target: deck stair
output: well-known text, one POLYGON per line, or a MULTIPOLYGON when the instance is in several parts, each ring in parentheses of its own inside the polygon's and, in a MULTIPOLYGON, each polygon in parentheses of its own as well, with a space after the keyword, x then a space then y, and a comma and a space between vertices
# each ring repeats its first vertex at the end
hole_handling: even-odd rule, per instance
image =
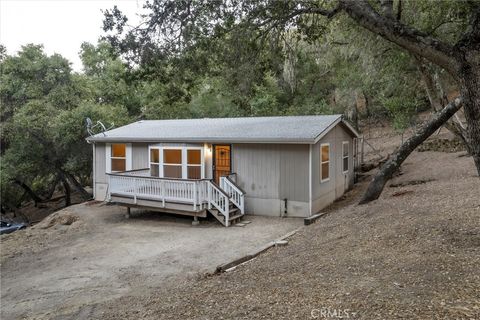
MULTIPOLYGON (((229 209, 229 215, 228 219, 229 223, 229 226, 233 225, 241 221, 241 220, 244 215, 239 208, 235 206, 232 202, 230 202, 229 209)), ((207 210, 223 225, 226 226, 226 216, 221 213, 218 209, 212 208, 207 210)))

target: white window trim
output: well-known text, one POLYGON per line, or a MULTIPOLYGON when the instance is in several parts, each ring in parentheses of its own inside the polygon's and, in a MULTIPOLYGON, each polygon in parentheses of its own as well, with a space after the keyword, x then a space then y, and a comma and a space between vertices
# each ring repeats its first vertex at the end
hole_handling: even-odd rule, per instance
POLYGON ((184 147, 178 146, 180 147, 171 146, 167 146, 169 147, 160 147, 160 151, 161 156, 159 160, 161 161, 160 164, 161 169, 159 172, 161 178, 164 178, 164 166, 173 166, 178 167, 179 165, 182 169, 182 180, 185 175, 184 168, 183 169, 184 155, 184 147), (181 150, 181 152, 182 162, 177 164, 169 163, 164 163, 164 150, 181 150))
POLYGON ((322 143, 320 146, 320 181, 321 183, 326 182, 330 180, 331 172, 330 168, 331 156, 331 148, 330 143, 322 143), (322 161, 322 152, 323 146, 328 146, 328 161, 322 161), (324 179, 323 178, 323 165, 324 163, 328 163, 329 170, 329 174, 328 178, 324 179))
MULTIPOLYGON (((112 173, 111 167, 111 163, 112 159, 116 159, 114 158, 121 159, 118 157, 112 157, 111 154, 111 149, 112 143, 106 143, 105 146, 105 155, 106 163, 105 172, 108 173, 112 173)), ((130 143, 124 143, 118 142, 120 143, 113 143, 116 144, 125 144, 126 146, 126 158, 125 156, 126 164, 126 171, 132 170, 132 144, 130 143)), ((116 172, 118 171, 113 171, 116 172)))
POLYGON ((342 170, 344 174, 349 172, 350 168, 350 158, 349 145, 349 141, 343 141, 342 144, 342 170), (347 158, 347 170, 345 170, 344 163, 345 158, 347 158), (347 149, 347 154, 345 157, 344 153, 344 149, 346 145, 347 149))
POLYGON ((201 164, 199 165, 190 165, 193 166, 201 166, 201 179, 205 179, 205 170, 204 147, 199 145, 198 147, 192 146, 166 146, 150 145, 148 151, 148 157, 149 169, 151 164, 158 164, 154 162, 151 162, 151 149, 155 149, 159 150, 159 177, 164 178, 164 165, 171 165, 175 166, 182 165, 182 179, 187 179, 188 173, 187 150, 200 150, 201 164), (165 164, 163 160, 163 150, 182 150, 182 164, 165 164))

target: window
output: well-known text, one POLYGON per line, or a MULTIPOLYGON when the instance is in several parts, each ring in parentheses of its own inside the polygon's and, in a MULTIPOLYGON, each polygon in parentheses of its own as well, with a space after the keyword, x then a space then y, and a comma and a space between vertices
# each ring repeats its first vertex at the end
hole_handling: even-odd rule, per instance
POLYGON ((343 167, 343 171, 344 173, 348 172, 349 168, 349 143, 348 141, 344 141, 342 144, 342 149, 343 167))
POLYGON ((190 179, 200 179, 201 177, 201 150, 199 149, 187 149, 187 178, 190 179))
POLYGON ((111 147, 111 171, 113 172, 126 171, 126 144, 112 144, 111 147))
POLYGON ((321 144, 320 157, 320 168, 321 173, 320 178, 321 176, 321 182, 328 181, 329 179, 329 171, 330 155, 329 151, 330 147, 330 144, 326 143, 328 144, 321 144))
POLYGON ((166 146, 156 145, 151 145, 149 148, 149 158, 150 172, 151 176, 155 176, 163 178, 192 179, 203 179, 204 174, 203 147, 166 146))
POLYGON ((168 178, 182 178, 182 149, 163 149, 163 177, 168 178))
POLYGON ((159 154, 160 156, 160 150, 157 148, 153 148, 151 149, 150 150, 150 175, 152 176, 156 176, 156 177, 160 176, 160 169, 159 171, 160 165, 160 159, 159 154))

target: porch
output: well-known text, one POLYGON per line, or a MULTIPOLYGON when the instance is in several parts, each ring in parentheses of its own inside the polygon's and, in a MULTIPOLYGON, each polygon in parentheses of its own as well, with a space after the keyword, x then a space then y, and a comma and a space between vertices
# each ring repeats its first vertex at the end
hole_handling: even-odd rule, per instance
POLYGON ((209 179, 189 179, 163 178, 151 176, 149 168, 142 169, 111 173, 107 173, 108 181, 107 201, 116 203, 123 206, 144 208, 149 210, 190 215, 194 217, 206 217, 208 211, 226 227, 239 220, 245 213, 244 197, 245 193, 229 176, 219 176, 219 185, 209 179))

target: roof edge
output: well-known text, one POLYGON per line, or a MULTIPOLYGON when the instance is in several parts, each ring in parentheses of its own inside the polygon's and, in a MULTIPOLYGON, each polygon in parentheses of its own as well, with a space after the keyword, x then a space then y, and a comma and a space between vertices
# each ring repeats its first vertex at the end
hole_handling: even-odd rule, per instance
POLYGON ((90 143, 113 143, 117 142, 132 143, 136 142, 141 143, 159 143, 166 142, 189 143, 253 143, 276 144, 313 144, 316 142, 312 139, 256 139, 240 138, 236 139, 226 138, 225 139, 219 138, 212 139, 194 138, 183 139, 171 138, 165 138, 161 139, 155 138, 133 138, 111 137, 90 137, 85 140, 90 143))

